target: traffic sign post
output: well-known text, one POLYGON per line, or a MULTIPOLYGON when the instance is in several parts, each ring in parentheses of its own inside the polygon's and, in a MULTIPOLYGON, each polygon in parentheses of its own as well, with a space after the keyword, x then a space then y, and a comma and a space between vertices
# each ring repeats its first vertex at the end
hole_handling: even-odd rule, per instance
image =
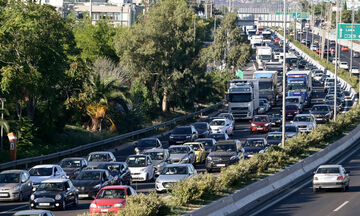
POLYGON ((239 69, 238 69, 236 74, 236 78, 237 77, 241 79, 243 79, 243 71, 239 69))
MULTIPOLYGON (((287 12, 286 15, 291 15, 292 18, 303 19, 308 19, 310 17, 310 13, 308 12, 287 12)), ((284 15, 284 13, 282 12, 276 12, 275 15, 284 15)))
POLYGON ((338 39, 345 39, 356 40, 360 40, 360 24, 338 24, 338 39))

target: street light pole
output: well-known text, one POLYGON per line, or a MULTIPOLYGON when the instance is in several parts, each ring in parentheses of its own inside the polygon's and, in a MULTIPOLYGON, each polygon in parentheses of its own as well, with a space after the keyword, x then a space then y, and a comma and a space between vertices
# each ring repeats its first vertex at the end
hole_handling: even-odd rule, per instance
POLYGON ((336 0, 336 32, 335 30, 336 35, 336 39, 335 54, 335 74, 334 91, 334 121, 336 121, 337 113, 337 79, 338 63, 337 58, 338 54, 338 50, 336 49, 340 48, 338 46, 338 30, 339 12, 339 5, 338 0, 336 0))
MULTIPOLYGON (((350 61, 350 69, 349 67, 350 74, 350 78, 352 74, 353 58, 353 31, 351 31, 351 46, 350 61)), ((354 24, 354 0, 352 0, 352 27, 354 24)))
MULTIPOLYGON (((1 117, 3 121, 4 118, 4 103, 6 102, 6 98, 0 98, 2 104, 1 108, 2 107, 1 117)), ((3 132, 3 128, 4 129, 2 125, 1 128, 1 136, 0 149, 2 152, 3 148, 3 134, 4 136, 3 132)))
MULTIPOLYGON (((282 148, 286 147, 285 146, 285 124, 286 120, 285 115, 285 104, 286 86, 286 46, 286 6, 286 0, 284 0, 284 27, 283 31, 284 29, 283 50, 283 78, 282 83, 283 87, 282 106, 282 144, 282 148)), ((296 32, 295 33, 296 35, 296 32)))

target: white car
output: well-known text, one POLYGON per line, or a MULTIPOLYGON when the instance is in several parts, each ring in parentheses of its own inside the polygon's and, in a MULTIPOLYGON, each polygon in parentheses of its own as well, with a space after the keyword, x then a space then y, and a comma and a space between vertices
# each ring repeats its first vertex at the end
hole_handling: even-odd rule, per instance
POLYGON ((347 62, 340 62, 339 67, 340 68, 346 70, 350 69, 349 68, 349 66, 347 62))
POLYGON ((316 192, 322 189, 331 188, 329 189, 337 188, 341 189, 343 191, 347 191, 345 190, 349 189, 350 179, 349 174, 350 172, 345 170, 341 165, 322 165, 314 172, 313 181, 313 191, 316 192))
POLYGON ((62 168, 58 165, 49 164, 47 165, 37 165, 33 167, 29 170, 30 178, 33 184, 33 187, 37 187, 41 182, 50 179, 58 179, 63 178, 61 179, 66 179, 66 174, 62 168))
POLYGON ((234 122, 224 117, 215 117, 210 123, 211 132, 214 133, 228 133, 226 134, 231 135, 233 134, 234 122))
POLYGON ((353 65, 351 70, 350 71, 352 74, 357 75, 360 73, 359 68, 358 66, 353 65))
POLYGON ((317 127, 315 119, 313 115, 311 114, 297 114, 291 122, 291 124, 296 126, 298 128, 299 132, 309 132, 316 128, 317 127))
MULTIPOLYGON (((336 58, 333 58, 332 63, 333 64, 335 64, 336 60, 336 58)), ((339 63, 339 58, 337 58, 337 62, 339 65, 340 61, 339 63)))
POLYGON ((176 182, 178 182, 186 178, 193 176, 197 174, 196 170, 192 164, 170 164, 166 166, 164 170, 159 176, 156 180, 155 185, 155 189, 157 192, 161 192, 166 191, 168 187, 172 184, 176 182))
POLYGON ((127 164, 131 174, 132 181, 143 181, 148 182, 154 180, 155 176, 155 170, 150 157, 149 155, 129 155, 126 161, 127 164))

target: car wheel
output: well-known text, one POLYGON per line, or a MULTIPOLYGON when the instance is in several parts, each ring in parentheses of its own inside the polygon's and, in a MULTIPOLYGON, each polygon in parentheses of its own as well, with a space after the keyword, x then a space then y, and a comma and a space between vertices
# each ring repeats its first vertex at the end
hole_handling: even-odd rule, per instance
POLYGON ((134 183, 132 183, 132 178, 130 176, 128 183, 129 187, 130 186, 134 183))
POLYGON ((73 207, 76 208, 78 205, 78 197, 76 196, 75 195, 73 207))
POLYGON ((66 210, 66 204, 65 200, 63 200, 62 205, 61 209, 62 207, 62 210, 66 210))

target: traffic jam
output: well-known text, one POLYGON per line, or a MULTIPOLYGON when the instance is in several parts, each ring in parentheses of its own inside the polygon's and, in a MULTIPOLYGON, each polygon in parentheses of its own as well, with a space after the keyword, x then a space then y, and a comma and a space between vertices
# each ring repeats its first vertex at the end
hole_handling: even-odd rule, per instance
MULTIPOLYGON (((135 184, 151 183, 153 191, 165 194, 172 184, 201 172, 218 173, 223 168, 267 151, 272 145, 281 145, 282 135, 282 115, 281 110, 283 74, 283 66, 284 60, 287 68, 285 102, 285 139, 289 139, 301 133, 308 133, 332 119, 335 112, 340 113, 348 111, 353 104, 348 92, 327 73, 303 59, 299 52, 286 46, 286 55, 284 59, 283 50, 284 42, 277 37, 275 33, 262 26, 247 26, 243 28, 256 54, 254 64, 256 69, 251 73, 251 79, 233 79, 228 82, 228 88, 226 110, 215 116, 189 125, 175 127, 170 133, 166 142, 155 137, 139 139, 131 148, 134 154, 127 155, 126 160, 119 161, 112 151, 92 152, 84 157, 64 158, 56 164, 42 164, 34 166, 28 170, 5 170, 0 173, 0 200, 28 202, 28 209, 44 211, 46 215, 54 215, 49 210, 77 209, 80 199, 90 200, 88 213, 116 213, 126 205, 126 198, 137 193, 135 184), (334 108, 334 85, 337 85, 337 104, 334 108)), ((314 192, 320 189, 328 183, 322 184, 324 173, 334 173, 336 180, 340 174, 344 189, 348 188, 348 174, 340 165, 328 166, 320 166, 314 174, 314 192)), ((30 210, 25 210, 14 215, 28 215, 30 210)))

